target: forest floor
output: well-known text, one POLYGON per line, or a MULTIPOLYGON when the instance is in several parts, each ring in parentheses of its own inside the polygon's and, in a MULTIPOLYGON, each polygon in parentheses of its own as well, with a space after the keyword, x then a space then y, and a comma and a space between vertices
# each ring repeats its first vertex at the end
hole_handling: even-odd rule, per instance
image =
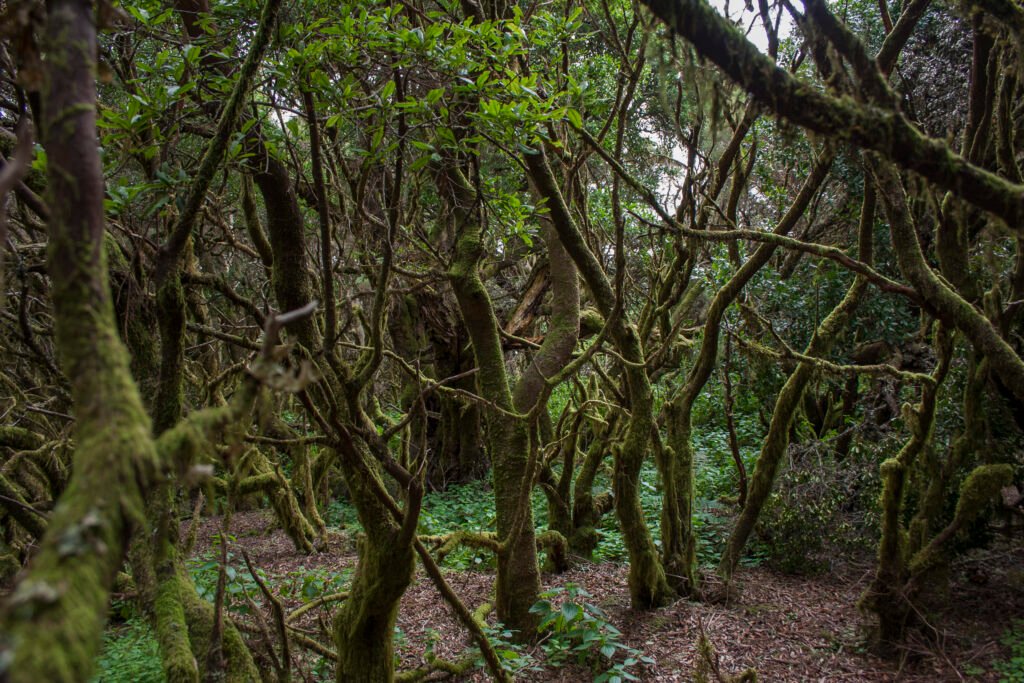
MULTIPOLYGON (((786 576, 763 567, 741 569, 738 577, 741 588, 740 598, 729 604, 703 604, 681 600, 657 611, 641 612, 630 609, 625 565, 611 562, 579 566, 563 574, 544 574, 544 590, 575 583, 591 595, 587 601, 600 607, 609 623, 622 632, 617 641, 641 652, 654 662, 631 670, 643 681, 692 681, 698 656, 697 643, 701 628, 714 646, 722 674, 736 674, 749 667, 756 669, 760 681, 999 681, 1001 676, 991 671, 991 662, 1010 658, 1001 637, 1024 613, 1024 542, 998 541, 996 549, 962 559, 954 568, 949 588, 958 599, 940 602, 927 617, 927 625, 912 641, 902 664, 887 663, 866 653, 861 642, 862 619, 855 605, 870 576, 870 565, 845 567, 820 576, 786 576)), ((236 513, 230 526, 237 543, 265 573, 271 585, 298 581, 304 576, 341 573, 355 566, 356 557, 353 539, 344 531, 332 533, 327 550, 311 555, 299 555, 265 511, 236 513)), ((421 569, 403 599, 398 624, 398 652, 402 669, 420 667, 427 642, 432 640, 437 656, 455 659, 469 646, 469 638, 421 569)), ((544 667, 543 648, 536 646, 521 653, 540 670, 523 670, 517 680, 578 682, 592 680, 593 673, 580 666, 544 667)), ((487 572, 446 570, 446 579, 471 609, 490 599, 494 575, 487 572)), ((220 518, 214 517, 202 521, 195 555, 213 557, 212 541, 220 527, 220 518)), ((479 668, 459 680, 484 681, 488 678, 479 668)), ((328 606, 321 615, 307 615, 308 620, 326 619, 335 606, 328 606)), ((302 599, 285 598, 290 607, 302 605, 302 599)))

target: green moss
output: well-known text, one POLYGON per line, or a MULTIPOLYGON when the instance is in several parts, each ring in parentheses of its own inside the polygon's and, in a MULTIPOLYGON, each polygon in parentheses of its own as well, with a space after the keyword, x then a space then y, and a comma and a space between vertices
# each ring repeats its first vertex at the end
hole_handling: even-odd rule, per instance
POLYGON ((197 683, 199 679, 198 663, 192 652, 188 635, 185 611, 182 600, 181 579, 180 574, 165 577, 158 583, 153 608, 165 676, 169 683, 197 683))
POLYGON ((339 610, 334 623, 334 633, 338 651, 336 679, 340 683, 376 683, 394 680, 394 667, 393 636, 400 598, 413 579, 414 557, 411 545, 397 545, 397 532, 385 539, 378 537, 375 542, 364 537, 359 544, 359 560, 348 598, 339 610))
POLYGON ((911 559, 909 569, 912 575, 919 575, 932 570, 946 562, 945 547, 954 534, 977 518, 999 493, 1001 488, 1012 482, 1013 470, 1009 464, 978 465, 967 477, 960 488, 960 493, 954 517, 950 524, 924 548, 911 559))
POLYGON ((43 438, 28 429, 12 426, 0 426, 0 448, 8 448, 14 450, 34 450, 43 446, 43 438))
POLYGON ((961 526, 970 522, 988 505, 999 492, 1001 488, 1012 482, 1013 476, 1012 466, 1008 464, 980 465, 970 473, 961 486, 960 493, 955 515, 955 521, 961 526))
POLYGON ((239 496, 261 490, 266 493, 279 523, 298 551, 305 554, 312 552, 317 533, 304 513, 290 481, 270 461, 259 449, 250 449, 248 461, 255 475, 246 477, 235 484, 235 491, 239 496))
MULTIPOLYGON (((482 254, 482 223, 468 208, 475 205, 475 193, 464 176, 455 169, 447 169, 437 177, 439 188, 449 196, 454 224, 459 231, 448 276, 471 341, 478 371, 476 379, 481 395, 504 412, 486 411, 488 447, 492 460, 497 532, 503 544, 498 554, 498 569, 495 587, 498 618, 526 639, 535 634, 536 616, 529 611, 541 592, 531 507, 523 502, 524 476, 528 476, 530 438, 525 421, 512 414, 515 404, 511 391, 493 305, 478 272, 478 264, 482 254), (510 544, 509 536, 514 530, 518 535, 510 544), (514 529, 518 517, 522 522, 514 529)), ((523 392, 530 395, 520 398, 521 403, 532 403, 538 392, 523 392)))
POLYGON ((21 563, 16 555, 12 552, 7 552, 8 547, 0 541, 0 582, 6 582, 16 574, 21 568, 21 563))
POLYGON ((15 587, 0 617, 0 677, 15 683, 45 681, 57 683, 79 681, 89 675, 100 644, 111 587, 123 560, 132 529, 144 522, 145 495, 160 476, 148 418, 130 374, 128 354, 117 336, 103 246, 103 177, 96 143, 94 74, 96 47, 92 7, 81 3, 57 2, 48 9, 44 43, 48 56, 43 96, 45 117, 40 126, 47 149, 51 216, 48 265, 55 318, 55 341, 64 373, 70 382, 75 418, 75 459, 72 480, 54 510, 29 572, 15 587))
MULTIPOLYGON (((0 474, 0 494, 3 498, 0 503, 11 517, 36 539, 41 538, 46 528, 45 519, 27 509, 30 505, 23 497, 17 488, 15 488, 7 478, 0 474)), ((38 501, 45 498, 37 498, 38 501)))

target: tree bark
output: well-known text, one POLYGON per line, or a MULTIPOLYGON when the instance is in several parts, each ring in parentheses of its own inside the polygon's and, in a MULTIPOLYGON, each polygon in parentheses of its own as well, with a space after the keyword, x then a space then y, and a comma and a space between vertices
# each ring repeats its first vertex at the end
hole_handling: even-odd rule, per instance
POLYGON ((68 489, 59 501, 34 559, 4 604, 0 620, 0 678, 14 682, 79 681, 91 671, 100 645, 110 592, 125 555, 131 531, 144 522, 145 497, 161 477, 148 417, 130 373, 130 359, 116 332, 104 250, 103 177, 97 145, 95 72, 97 47, 92 3, 79 0, 53 0, 47 3, 42 129, 48 159, 49 227, 49 263, 55 314, 55 339, 64 373, 69 378, 76 419, 74 469, 68 489), (95 496, 96 491, 119 492, 114 496, 95 496))

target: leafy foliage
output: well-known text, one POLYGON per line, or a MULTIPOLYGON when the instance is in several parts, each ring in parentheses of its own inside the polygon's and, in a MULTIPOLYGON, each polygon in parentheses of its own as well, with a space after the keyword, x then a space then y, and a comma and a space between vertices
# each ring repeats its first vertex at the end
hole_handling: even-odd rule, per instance
POLYGON ((877 514, 873 509, 881 488, 875 459, 865 460, 861 450, 855 451, 841 464, 822 452, 826 444, 812 442, 790 447, 789 462, 761 517, 759 536, 771 566, 788 573, 817 573, 831 569, 832 559, 842 551, 857 548, 865 552, 873 548, 877 534, 877 514))
POLYGON ((1000 676, 1000 683, 1024 683, 1024 620, 1016 619, 1012 628, 1007 631, 1001 640, 1002 644, 1010 649, 1010 657, 1004 660, 1000 660, 993 663, 993 668, 1000 676))
POLYGON ((543 635, 542 644, 548 665, 558 666, 569 661, 588 667, 595 675, 593 683, 618 683, 641 680, 638 675, 645 664, 654 664, 652 660, 640 651, 625 644, 622 640, 622 633, 607 620, 607 616, 601 608, 589 601, 592 597, 587 591, 571 583, 543 593, 542 599, 530 610, 540 618, 539 630, 543 635))
POLYGON ((142 618, 132 618, 123 624, 109 629, 104 636, 103 649, 97 661, 97 669, 90 683, 120 683, 126 681, 132 681, 138 683, 163 683, 165 679, 159 652, 159 647, 150 627, 142 618))
MULTIPOLYGON (((515 641, 516 634, 499 623, 485 626, 483 630, 499 658, 503 670, 514 676, 530 672, 536 673, 543 671, 543 667, 524 645, 515 641)), ((477 660, 476 665, 482 669, 485 664, 482 657, 477 660)))

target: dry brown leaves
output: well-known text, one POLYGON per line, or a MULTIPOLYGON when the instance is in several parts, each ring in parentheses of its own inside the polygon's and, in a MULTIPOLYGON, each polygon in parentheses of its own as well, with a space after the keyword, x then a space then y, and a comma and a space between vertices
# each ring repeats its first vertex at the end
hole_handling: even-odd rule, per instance
MULTIPOLYGON (((895 665, 864 653, 860 630, 863 623, 855 605, 870 575, 865 572, 808 577, 784 576, 763 568, 741 570, 738 579, 742 589, 739 599, 730 604, 709 604, 681 601, 656 611, 640 612, 630 609, 625 566, 611 563, 581 566, 561 575, 545 575, 545 589, 573 582, 586 590, 621 632, 623 643, 641 650, 656 662, 644 672, 643 681, 692 681, 701 623, 718 653, 723 673, 737 673, 750 666, 756 669, 761 681, 777 682, 886 681, 925 681, 998 680, 995 676, 968 677, 963 671, 977 665, 986 669, 992 658, 1000 656, 999 636, 1024 610, 1024 548, 1018 540, 998 550, 965 558, 954 567, 951 589, 958 598, 934 605, 923 632, 910 641, 906 661, 895 665), (988 578, 979 583, 979 571, 988 578)), ((454 659, 467 650, 469 639, 427 577, 421 571, 403 598, 398 622, 400 669, 422 665, 424 648, 432 640, 437 656, 454 659)), ((230 530, 271 580, 315 567, 338 571, 355 566, 354 544, 344 532, 332 535, 328 551, 307 556, 299 555, 281 530, 270 530, 273 520, 263 512, 236 513, 230 530)), ((493 576, 486 573, 449 571, 445 577, 471 610, 491 597, 493 576)), ((520 676, 529 681, 587 681, 591 676, 584 669, 564 668, 520 676)), ((204 551, 220 527, 220 520, 212 517, 201 524, 197 551, 204 551)), ((462 680, 485 681, 485 673, 477 670, 462 680)), ((531 653, 542 660, 542 652, 537 648, 531 653)))

